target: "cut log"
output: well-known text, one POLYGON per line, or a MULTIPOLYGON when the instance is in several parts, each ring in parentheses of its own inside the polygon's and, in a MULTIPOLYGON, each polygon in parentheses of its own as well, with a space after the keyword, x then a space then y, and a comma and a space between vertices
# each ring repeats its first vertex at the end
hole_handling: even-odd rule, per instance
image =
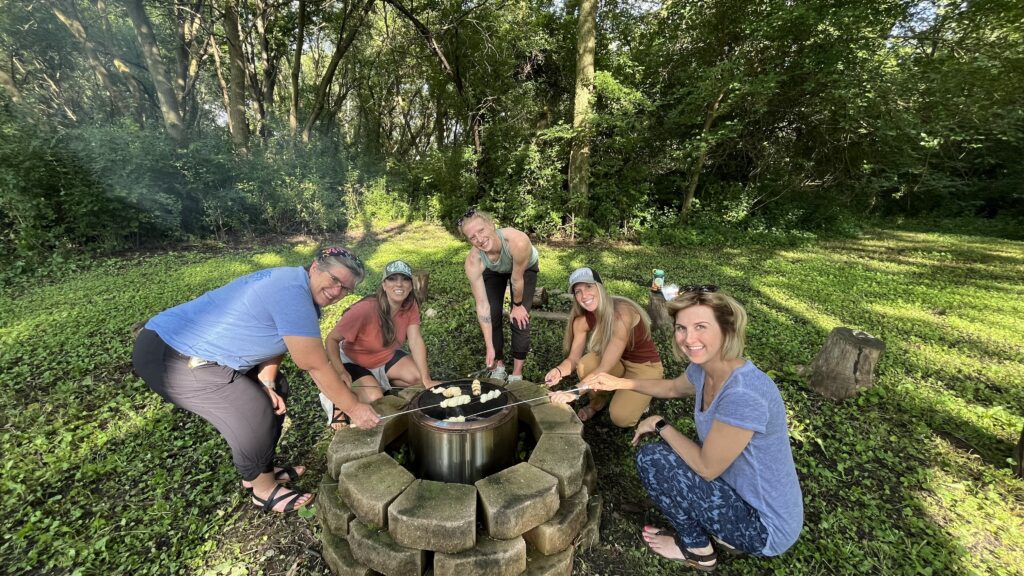
MULTIPOLYGON (((542 287, 535 288, 532 306, 534 308, 547 305, 549 301, 548 289, 542 287)), ((505 297, 510 299, 509 290, 506 286, 505 297)))
POLYGON ((862 331, 838 326, 829 335, 823 347, 811 365, 812 373, 810 381, 811 388, 826 397, 838 400, 853 397, 861 390, 871 387, 875 382, 875 369, 880 358, 885 349, 885 343, 862 331))
POLYGON ((1021 435, 1015 450, 1016 462, 1015 469, 1014 471, 1016 476, 1020 478, 1024 478, 1024 429, 1022 429, 1021 435))
POLYGON ((650 291, 650 297, 647 308, 647 312, 650 317, 653 329, 671 329, 673 325, 673 320, 668 313, 666 306, 666 300, 662 291, 650 291))
POLYGON ((424 303, 428 296, 429 272, 425 271, 413 271, 413 284, 415 297, 420 304, 424 303))
MULTIPOLYGON (((569 315, 567 312, 548 311, 538 310, 531 310, 529 313, 531 320, 535 319, 539 319, 563 321, 568 321, 569 315)), ((505 318, 509 318, 509 312, 506 310, 502 312, 505 318)))

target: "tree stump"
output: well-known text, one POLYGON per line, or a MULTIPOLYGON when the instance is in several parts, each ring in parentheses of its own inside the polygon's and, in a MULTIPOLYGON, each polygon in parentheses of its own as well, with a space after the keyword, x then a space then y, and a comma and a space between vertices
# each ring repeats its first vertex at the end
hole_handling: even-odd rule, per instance
POLYGON ((883 342, 862 331, 838 326, 829 335, 823 347, 811 365, 812 372, 810 384, 813 389, 824 396, 837 400, 849 398, 855 395, 861 390, 873 386, 875 382, 875 369, 878 361, 885 349, 883 342))
POLYGON ((662 291, 651 291, 647 309, 648 314, 650 317, 652 325, 652 329, 671 329, 673 325, 673 320, 668 313, 666 306, 666 300, 662 291))
MULTIPOLYGON (((548 289, 541 287, 536 287, 535 290, 532 305, 534 308, 547 305, 549 301, 548 289)), ((509 290, 506 286, 505 296, 509 298, 509 290)))
POLYGON ((1021 436, 1018 442, 1015 450, 1016 462, 1015 469, 1014 471, 1017 477, 1024 478, 1024 429, 1022 429, 1021 436))
POLYGON ((413 276, 413 283, 414 293, 417 300, 421 304, 425 302, 428 296, 429 272, 425 271, 414 271, 413 276))

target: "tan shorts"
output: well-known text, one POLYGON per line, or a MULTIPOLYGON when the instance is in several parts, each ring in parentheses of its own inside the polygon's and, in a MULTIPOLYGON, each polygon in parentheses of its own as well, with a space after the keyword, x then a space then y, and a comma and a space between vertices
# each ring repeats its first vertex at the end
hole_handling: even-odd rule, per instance
MULTIPOLYGON (((626 390, 619 390, 614 392, 608 408, 610 418, 615 425, 621 427, 632 427, 636 425, 651 401, 651 397, 634 391, 626 390)), ((608 371, 612 376, 634 379, 664 379, 664 370, 662 364, 658 362, 635 363, 629 361, 621 360, 608 371)), ((600 356, 594 351, 583 356, 577 366, 577 375, 582 379, 598 367, 600 363, 600 356)))

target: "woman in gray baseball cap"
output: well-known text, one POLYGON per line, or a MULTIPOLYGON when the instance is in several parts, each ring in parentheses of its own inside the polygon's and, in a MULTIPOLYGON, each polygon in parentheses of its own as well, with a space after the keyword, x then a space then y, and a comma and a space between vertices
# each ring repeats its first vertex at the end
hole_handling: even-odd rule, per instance
MULTIPOLYGON (((426 348, 420 329, 421 322, 419 306, 415 296, 412 268, 404 261, 396 260, 386 265, 376 293, 357 302, 346 311, 326 338, 326 348, 332 364, 340 377, 350 385, 361 401, 369 403, 379 398, 393 387, 406 387, 422 383, 429 388, 435 384, 429 373, 426 348), (407 341, 411 354, 401 348, 407 341)), ((329 416, 329 425, 337 430, 344 422, 344 416, 323 395, 320 400, 329 416)))
MULTIPOLYGON (((637 379, 663 379, 664 372, 659 354, 651 336, 650 320, 647 314, 639 305, 628 298, 609 295, 597 271, 585 266, 574 271, 569 278, 569 290, 574 299, 563 342, 567 357, 546 374, 545 383, 550 387, 575 370, 581 380, 589 374, 606 373, 621 377, 637 379)), ((577 412, 581 420, 587 421, 608 405, 611 422, 620 427, 631 427, 635 425, 651 400, 650 396, 629 390, 619 390, 613 395, 607 392, 591 392, 590 403, 577 412)), ((567 397, 556 395, 551 398, 556 401, 566 401, 567 397)))

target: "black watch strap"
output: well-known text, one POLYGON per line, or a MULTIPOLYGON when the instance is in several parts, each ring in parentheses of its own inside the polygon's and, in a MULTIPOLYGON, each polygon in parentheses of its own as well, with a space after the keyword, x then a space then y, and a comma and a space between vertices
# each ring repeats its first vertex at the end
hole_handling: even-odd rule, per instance
POLYGON ((656 432, 660 435, 663 428, 667 426, 668 424, 667 420, 661 419, 654 426, 656 432))
POLYGON ((523 302, 521 301, 517 302, 513 301, 513 307, 518 306, 523 306, 523 302))

